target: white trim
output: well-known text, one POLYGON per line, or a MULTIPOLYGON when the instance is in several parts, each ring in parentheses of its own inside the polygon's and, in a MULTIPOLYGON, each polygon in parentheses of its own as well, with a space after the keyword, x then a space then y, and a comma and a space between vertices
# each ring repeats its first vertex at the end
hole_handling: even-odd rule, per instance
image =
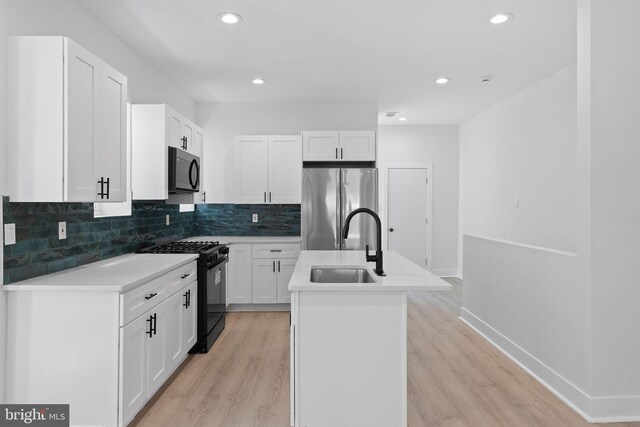
POLYGON ((492 238, 475 235, 469 234, 463 234, 464 237, 469 237, 484 240, 496 242, 516 246, 531 249, 547 252, 554 253, 567 256, 576 257, 579 255, 574 252, 564 251, 556 249, 551 248, 532 245, 510 241, 492 238))
POLYGON ((388 177, 389 169, 426 169, 427 173, 427 216, 428 220, 426 232, 427 233, 426 240, 426 253, 428 261, 426 269, 430 272, 433 265, 432 247, 433 235, 433 166, 432 162, 390 162, 388 163, 382 163, 378 166, 381 171, 382 184, 380 187, 380 198, 378 212, 381 218, 383 230, 383 248, 388 251, 388 226, 387 222, 388 202, 388 177))
POLYGON ((586 420, 591 423, 628 422, 640 421, 640 396, 618 396, 592 397, 531 354, 469 311, 462 306, 459 319, 469 326, 510 359, 586 420))
POLYGON ((444 268, 440 269, 434 269, 430 272, 439 277, 459 277, 458 274, 459 273, 458 269, 454 268, 444 268))

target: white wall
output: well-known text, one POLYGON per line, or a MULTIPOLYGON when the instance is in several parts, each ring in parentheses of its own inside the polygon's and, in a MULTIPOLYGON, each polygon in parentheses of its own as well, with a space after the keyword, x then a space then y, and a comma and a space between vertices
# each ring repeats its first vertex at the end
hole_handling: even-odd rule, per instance
POLYGON ((507 352, 523 366, 559 393, 587 417, 591 408, 589 392, 591 386, 589 286, 584 274, 584 259, 578 256, 578 220, 584 211, 579 198, 577 120, 577 64, 572 64, 486 111, 460 126, 461 199, 465 286, 461 317, 507 352))
POLYGON ((432 179, 433 196, 432 201, 432 225, 433 229, 432 244, 432 258, 431 271, 435 274, 450 275, 457 274, 458 266, 458 126, 452 125, 439 126, 417 125, 400 125, 396 126, 379 126, 378 131, 378 159, 379 165, 389 162, 429 162, 433 164, 432 179))
MULTIPOLYGON (((3 224, 1 195, 6 193, 6 176, 7 164, 6 166, 7 130, 6 124, 7 116, 7 17, 7 5, 5 0, 0 0, 0 225, 3 224)), ((5 402, 5 375, 6 353, 6 340, 7 308, 5 291, 0 288, 0 403, 5 402)), ((3 277, 3 252, 1 246, 0 249, 0 281, 3 277)), ((0 235, 3 237, 0 242, 0 246, 4 244, 4 230, 0 230, 0 235)))
POLYGON ((235 166, 233 152, 234 136, 246 134, 299 134, 303 130, 377 130, 377 103, 291 103, 283 104, 261 103, 232 103, 210 104, 197 104, 197 122, 205 131, 203 174, 207 191, 207 203, 232 203, 235 192, 234 183, 235 166))
POLYGON ((464 233, 573 252, 576 250, 577 180, 576 140, 576 65, 572 64, 461 125, 460 129, 461 153, 461 167, 464 177, 464 211, 463 215, 464 233))
POLYGON ((586 95, 580 99, 581 134, 590 151, 590 193, 591 211, 590 233, 591 269, 591 309, 593 373, 592 393, 596 399, 595 410, 604 411, 615 409, 621 414, 632 414, 640 420, 640 287, 638 283, 640 275, 640 89, 640 50, 636 47, 640 36, 640 3, 636 0, 582 0, 579 5, 584 13, 581 31, 585 41, 585 48, 578 57, 581 72, 580 91, 586 95))
POLYGON ((126 75, 128 79, 129 101, 133 103, 166 103, 194 121, 196 113, 195 102, 183 93, 140 55, 133 50, 99 21, 85 8, 74 0, 6 0, 8 4, 9 35, 60 35, 67 36, 126 75))

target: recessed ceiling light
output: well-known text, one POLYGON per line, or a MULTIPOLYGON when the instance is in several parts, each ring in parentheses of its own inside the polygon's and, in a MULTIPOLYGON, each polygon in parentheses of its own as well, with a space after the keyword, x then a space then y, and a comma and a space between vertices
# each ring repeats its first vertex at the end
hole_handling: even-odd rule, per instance
POLYGON ((226 12, 219 15, 220 20, 224 23, 229 24, 235 24, 242 20, 241 16, 235 13, 231 12, 226 12))
POLYGON ((513 15, 509 13, 499 13, 490 18, 490 22, 493 24, 501 24, 513 19, 513 15))
POLYGON ((403 121, 407 121, 407 117, 401 117, 397 120, 403 121))
POLYGON ((254 78, 252 81, 253 84, 257 85, 261 85, 265 83, 265 80, 261 78, 254 78))
POLYGON ((447 77, 439 77, 441 78, 437 78, 435 81, 437 84, 442 85, 449 83, 451 80, 451 78, 447 77))

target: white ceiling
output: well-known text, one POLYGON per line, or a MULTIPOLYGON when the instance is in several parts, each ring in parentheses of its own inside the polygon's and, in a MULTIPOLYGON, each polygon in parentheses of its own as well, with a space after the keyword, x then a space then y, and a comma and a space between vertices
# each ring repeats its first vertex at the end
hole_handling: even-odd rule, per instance
POLYGON ((187 94, 198 102, 378 102, 381 124, 398 124, 397 119, 383 118, 385 111, 398 111, 409 118, 404 124, 449 124, 462 122, 538 80, 576 60, 576 0, 109 0, 80 0, 97 18, 153 64, 187 94), (225 10, 241 14, 243 20, 235 26, 223 25, 216 16, 225 10), (511 12, 516 18, 504 25, 491 25, 488 20, 494 13, 511 12), (451 83, 445 86, 434 85, 434 79, 442 75, 452 77, 451 83), (257 75, 267 80, 264 86, 254 86, 250 80, 257 75), (493 81, 488 84, 479 83, 482 75, 493 75, 493 81))

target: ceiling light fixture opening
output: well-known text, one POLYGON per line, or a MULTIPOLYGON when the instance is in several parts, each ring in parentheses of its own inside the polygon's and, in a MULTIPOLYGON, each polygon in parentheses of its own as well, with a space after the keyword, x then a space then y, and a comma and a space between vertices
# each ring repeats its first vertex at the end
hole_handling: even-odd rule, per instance
POLYGON ((490 18, 490 22, 493 24, 500 24, 504 23, 513 19, 513 15, 510 13, 499 13, 490 18))
POLYGON ((241 16, 235 13, 231 12, 226 12, 219 15, 220 20, 224 23, 229 24, 235 24, 242 20, 241 16))
POLYGON ((253 80, 252 78, 252 83, 256 85, 261 85, 265 83, 265 80, 261 78, 254 78, 253 80))
POLYGON ((449 83, 451 80, 451 78, 447 77, 440 77, 435 80, 436 85, 437 84, 442 85, 449 83))

